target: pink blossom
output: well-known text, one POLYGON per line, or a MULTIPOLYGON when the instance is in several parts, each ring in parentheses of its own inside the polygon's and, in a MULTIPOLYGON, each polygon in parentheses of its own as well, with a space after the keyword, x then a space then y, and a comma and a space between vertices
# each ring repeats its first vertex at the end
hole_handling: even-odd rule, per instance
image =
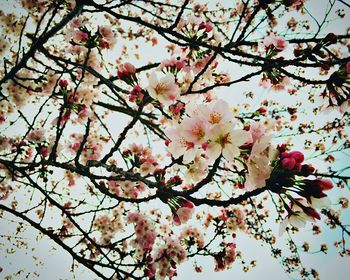
POLYGON ((179 87, 178 86, 175 82, 175 78, 172 74, 168 74, 159 80, 155 72, 152 72, 148 80, 149 80, 149 85, 147 88, 149 95, 153 98, 157 100, 161 103, 165 105, 169 105, 175 102, 176 100, 179 96, 181 92, 179 87))
POLYGON ((197 151, 195 155, 193 163, 187 167, 187 169, 185 173, 185 177, 188 181, 192 182, 196 182, 204 178, 206 174, 208 166, 209 163, 207 159, 203 158, 203 157, 200 151, 197 151))
POLYGON ((271 35, 265 38, 263 42, 265 49, 268 49, 273 47, 279 52, 285 50, 288 44, 283 38, 279 36, 274 36, 276 35, 272 34, 271 35))
POLYGON ((43 129, 37 129, 32 131, 27 135, 27 139, 32 142, 39 143, 43 142, 45 139, 45 130, 43 129))
POLYGON ((214 104, 210 110, 209 115, 209 120, 208 118, 209 123, 214 124, 224 123, 230 121, 232 121, 233 117, 232 111, 230 109, 228 103, 222 100, 219 100, 214 103, 214 104))
POLYGON ((167 202, 171 209, 173 214, 173 220, 175 225, 185 224, 189 219, 190 220, 194 212, 194 204, 190 201, 184 198, 180 197, 175 197, 174 198, 170 198, 167 202))
POLYGON ((139 246, 142 250, 147 251, 151 251, 153 247, 156 237, 156 231, 154 223, 150 220, 145 215, 135 212, 133 213, 129 213, 127 219, 129 223, 135 223, 135 231, 136 237, 133 241, 134 246, 139 246))
POLYGON ((226 160, 232 160, 240 154, 239 146, 243 145, 249 138, 248 136, 248 132, 241 130, 233 130, 233 127, 231 123, 226 123, 224 124, 218 124, 212 127, 208 133, 209 143, 207 147, 206 152, 209 158, 209 161, 212 162, 222 154, 226 160))
POLYGON ((304 160, 304 156, 301 152, 297 151, 293 151, 289 153, 290 157, 294 158, 297 163, 302 163, 304 160))
POLYGON ((88 39, 89 38, 89 34, 78 29, 79 30, 75 30, 73 34, 73 39, 75 42, 82 43, 86 43, 86 42, 88 39))
POLYGON ((169 138, 171 140, 168 145, 168 150, 172 155, 175 159, 176 159, 183 155, 184 157, 183 159, 184 163, 188 163, 192 161, 193 161, 194 158, 199 147, 195 147, 194 143, 187 140, 186 139, 183 135, 183 130, 179 128, 180 129, 170 129, 166 131, 166 134, 169 138))
POLYGON ((198 248, 202 248, 204 245, 204 237, 202 233, 196 228, 192 226, 186 226, 188 227, 184 228, 179 237, 179 240, 189 240, 187 239, 195 240, 196 244, 197 244, 198 248))
POLYGON ((304 227, 308 221, 312 222, 320 218, 318 213, 311 207, 310 206, 306 200, 302 198, 296 198, 290 207, 288 211, 288 215, 287 216, 283 221, 280 226, 279 235, 281 236, 284 232, 285 231, 288 224, 290 224, 295 227, 299 228, 300 227, 304 227))
POLYGON ((247 190, 251 191, 257 188, 265 187, 266 183, 266 180, 270 178, 272 170, 272 168, 269 163, 276 158, 277 154, 276 149, 271 148, 271 143, 272 135, 262 135, 253 145, 250 156, 247 161, 248 173, 246 177, 246 181, 244 185, 247 190))
POLYGON ((103 38, 103 42, 107 43, 108 47, 109 48, 115 45, 116 38, 115 34, 109 26, 99 26, 98 31, 99 29, 99 32, 103 38))
POLYGON ((66 80, 60 80, 59 82, 59 86, 63 88, 67 88, 68 84, 68 81, 66 80))
POLYGON ((118 66, 118 70, 117 74, 120 79, 124 79, 124 78, 135 74, 136 73, 136 69, 134 65, 128 62, 125 63, 118 66))
POLYGON ((45 146, 41 146, 43 147, 40 147, 39 153, 45 158, 46 156, 47 158, 50 152, 49 148, 45 146))
POLYGON ((236 256, 235 248, 236 250, 236 244, 232 242, 229 243, 225 243, 224 246, 224 250, 220 253, 216 255, 214 255, 215 263, 216 261, 215 271, 221 271, 228 268, 235 260, 236 256))
POLYGON ((194 117, 190 118, 187 118, 181 123, 181 127, 179 128, 183 130, 183 135, 186 140, 195 144, 201 145, 202 143, 206 142, 207 138, 206 137, 208 132, 209 124, 204 118, 200 117, 194 117))
POLYGON ((156 275, 157 275, 156 279, 164 279, 167 277, 171 278, 176 275, 176 269, 177 265, 182 263, 187 257, 187 253, 185 249, 181 245, 179 240, 167 238, 164 243, 164 245, 160 246, 156 251, 154 255, 153 259, 158 261, 153 263, 153 271, 156 270, 156 275))
POLYGON ((200 30, 203 29, 207 32, 209 32, 213 30, 213 25, 211 23, 207 22, 201 22, 199 25, 198 29, 200 30))

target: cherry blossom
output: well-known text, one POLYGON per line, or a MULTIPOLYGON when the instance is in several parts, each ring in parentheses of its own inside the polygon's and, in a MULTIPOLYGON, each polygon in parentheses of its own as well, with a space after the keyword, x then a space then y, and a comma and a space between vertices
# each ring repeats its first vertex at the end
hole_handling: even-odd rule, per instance
POLYGON ((243 145, 248 139, 248 132, 241 130, 233 130, 233 127, 231 123, 224 124, 219 124, 212 127, 208 134, 209 142, 206 148, 206 151, 210 162, 214 161, 217 157, 218 158, 221 153, 226 160, 232 160, 240 154, 239 146, 243 145))
POLYGON ((172 74, 168 74, 162 78, 158 79, 156 72, 152 72, 148 80, 150 85, 146 88, 150 96, 165 105, 169 105, 175 102, 179 96, 180 94, 180 90, 178 86, 175 82, 175 78, 172 74))

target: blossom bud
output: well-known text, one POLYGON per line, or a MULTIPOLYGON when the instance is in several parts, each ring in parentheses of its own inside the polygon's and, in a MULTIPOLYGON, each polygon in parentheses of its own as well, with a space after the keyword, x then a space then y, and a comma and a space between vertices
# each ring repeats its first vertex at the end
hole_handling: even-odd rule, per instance
POLYGON ((165 141, 165 145, 168 146, 171 142, 171 140, 167 139, 165 141))
POLYGON ((292 158, 286 158, 282 159, 281 163, 283 168, 287 170, 293 170, 296 164, 296 163, 295 159, 291 157, 292 158))
POLYGON ((66 80, 60 80, 59 82, 59 86, 62 88, 66 88, 68 85, 68 81, 66 80))
POLYGON ((304 212, 304 213, 313 218, 316 219, 320 220, 321 216, 320 218, 320 215, 314 208, 310 207, 302 207, 304 212))
POLYGON ((134 74, 136 73, 136 69, 135 66, 130 63, 126 62, 128 63, 126 63, 123 65, 125 70, 128 74, 134 74))
POLYGON ((41 146, 43 147, 40 147, 39 152, 44 158, 48 156, 49 154, 49 148, 45 146, 41 146))
POLYGON ((258 113, 262 115, 266 115, 267 110, 263 107, 260 107, 257 111, 258 113))
POLYGON ((286 150, 286 144, 279 144, 277 147, 277 149, 281 154, 285 152, 286 150))
POLYGON ((304 161, 304 156, 301 152, 297 151, 293 151, 288 154, 293 158, 294 158, 297 163, 300 163, 304 161))

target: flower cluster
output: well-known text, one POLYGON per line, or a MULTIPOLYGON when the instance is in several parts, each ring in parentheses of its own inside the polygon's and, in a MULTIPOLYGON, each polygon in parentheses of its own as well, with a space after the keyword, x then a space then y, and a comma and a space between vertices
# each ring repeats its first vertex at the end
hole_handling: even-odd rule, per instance
POLYGON ((145 251, 151 251, 153 247, 156 237, 156 231, 154 223, 148 219, 145 215, 135 212, 133 213, 129 213, 127 217, 127 219, 128 223, 132 223, 136 224, 135 226, 135 230, 136 238, 131 241, 131 244, 135 247, 140 249, 141 250, 138 255, 139 257, 143 257, 142 256, 145 251))
POLYGON ((326 87, 321 96, 328 99, 329 106, 339 106, 340 112, 344 112, 349 110, 350 104, 350 92, 349 88, 350 84, 350 62, 346 62, 348 63, 344 64, 336 71, 330 76, 327 82, 326 87))
POLYGON ((123 151, 123 156, 127 161, 131 163, 132 167, 138 168, 139 171, 142 176, 148 175, 154 173, 157 168, 158 164, 157 160, 156 159, 152 154, 150 149, 133 143, 134 144, 130 144, 129 148, 123 151))
MULTIPOLYGON (((266 65, 268 69, 263 72, 263 76, 259 84, 266 88, 271 88, 276 91, 283 90, 290 82, 289 78, 281 74, 281 72, 276 68, 269 68, 268 62, 266 65)), ((265 57, 270 59, 277 56, 287 48, 288 43, 282 37, 272 34, 264 39, 263 44, 265 53, 265 57)))
POLYGON ((133 87, 134 88, 130 91, 129 100, 131 102, 137 102, 135 103, 140 104, 142 101, 144 96, 143 89, 138 85, 137 85, 133 87))
POLYGON ((219 219, 224 221, 225 223, 225 227, 227 228, 228 232, 235 232, 238 230, 245 230, 245 225, 246 227, 245 220, 245 215, 241 208, 237 207, 233 207, 232 209, 223 209, 221 210, 221 214, 219 217, 219 219))
POLYGON ((97 217, 94 222, 94 228, 96 228, 101 234, 100 240, 101 244, 109 244, 110 242, 113 238, 116 232, 122 230, 123 228, 123 224, 121 221, 121 217, 120 215, 112 217, 112 219, 108 214, 104 214, 97 217))
POLYGON ((283 39, 285 38, 278 36, 274 36, 276 35, 272 34, 270 35, 264 39, 263 43, 265 50, 267 59, 268 58, 270 58, 276 55, 280 52, 284 51, 287 47, 288 43, 283 39))
POLYGON ((266 186, 266 180, 270 178, 273 168, 271 165, 277 155, 276 154, 276 149, 274 149, 271 143, 273 135, 270 133, 276 128, 276 123, 273 121, 264 120, 266 121, 253 122, 246 128, 249 132, 251 138, 249 143, 245 147, 246 152, 247 150, 248 156, 246 162, 247 170, 248 172, 245 177, 244 188, 249 191, 251 191, 257 188, 261 188, 266 186))
POLYGON ((181 19, 177 25, 177 29, 181 32, 187 37, 198 42, 205 42, 210 44, 217 45, 222 41, 222 35, 215 30, 213 24, 209 22, 205 22, 201 20, 201 18, 193 15, 189 15, 186 19, 181 19))
POLYGON ((137 78, 135 74, 136 73, 136 69, 134 65, 128 62, 127 63, 121 64, 118 67, 117 75, 119 79, 123 80, 127 84, 136 86, 137 84, 137 78))
POLYGON ((314 209, 326 207, 331 203, 324 192, 333 188, 333 184, 330 180, 322 179, 312 179, 304 178, 313 174, 315 169, 310 164, 303 164, 304 156, 301 152, 297 151, 286 152, 284 144, 278 147, 278 149, 280 154, 273 164, 274 168, 269 179, 267 181, 267 187, 273 191, 279 194, 285 208, 288 214, 281 226, 281 234, 285 228, 288 222, 295 227, 304 226, 307 221, 315 221, 315 219, 320 219, 320 214, 314 209), (289 200, 289 206, 284 200, 289 200))
POLYGON ((171 278, 177 275, 176 269, 178 264, 180 264, 187 258, 187 254, 184 248, 183 248, 178 240, 169 238, 165 240, 165 244, 161 246, 156 250, 155 254, 148 267, 146 273, 147 277, 157 276, 157 279, 164 279, 167 277, 171 278))
POLYGON ((204 245, 204 238, 202 233, 196 228, 192 226, 187 226, 189 227, 184 228, 179 237, 179 241, 180 240, 189 248, 194 245, 195 245, 196 243, 198 248, 202 248, 204 245))
POLYGON ((97 96, 97 92, 91 88, 86 87, 80 88, 75 91, 69 87, 69 82, 66 80, 59 80, 59 90, 58 95, 61 95, 63 98, 63 112, 61 117, 54 118, 53 124, 56 124, 60 118, 60 124, 61 126, 69 120, 76 122, 83 123, 90 115, 90 107, 95 100, 96 102, 97 96), (72 113, 76 113, 76 119, 72 120, 72 113))
MULTIPOLYGON (((101 143, 97 137, 89 137, 86 142, 82 150, 81 157, 83 162, 87 162, 89 160, 98 160, 101 156, 102 149, 103 147, 103 143, 101 143)), ((74 133, 69 137, 71 137, 71 141, 68 147, 69 151, 73 154, 75 155, 79 149, 83 140, 84 136, 83 134, 78 133, 74 133)))
POLYGON ((215 271, 221 271, 226 269, 235 261, 236 257, 236 253, 235 248, 236 250, 236 244, 232 242, 228 243, 224 242, 221 245, 222 249, 220 252, 215 255, 214 256, 215 261, 216 265, 215 267, 215 271))
POLYGON ((188 105, 186 110, 187 116, 179 123, 175 123, 172 128, 167 131, 167 135, 171 141, 168 144, 168 149, 174 158, 183 157, 182 161, 186 164, 192 163, 188 168, 189 173, 187 177, 197 178, 190 173, 204 174, 205 169, 217 159, 221 155, 228 161, 234 160, 240 153, 239 147, 245 143, 249 138, 249 133, 239 128, 238 121, 233 118, 233 115, 228 105, 225 101, 219 100, 213 103, 206 105, 201 105, 194 107, 188 105), (204 162, 203 158, 207 159, 204 162))
POLYGON ((94 32, 88 29, 89 28, 85 25, 85 21, 80 17, 79 17, 72 20, 69 27, 67 31, 66 37, 69 42, 74 46, 86 47, 91 49, 97 47, 100 49, 111 49, 115 44, 116 40, 116 36, 109 26, 98 26, 97 30, 94 32))
MULTIPOLYGON (((123 181, 116 181, 110 180, 107 182, 109 189, 109 191, 114 194, 118 196, 122 194, 124 197, 131 198, 135 199, 139 197, 140 192, 144 192, 146 190, 146 186, 144 183, 125 180, 123 181)), ((104 186, 104 181, 99 184, 103 183, 104 186)))

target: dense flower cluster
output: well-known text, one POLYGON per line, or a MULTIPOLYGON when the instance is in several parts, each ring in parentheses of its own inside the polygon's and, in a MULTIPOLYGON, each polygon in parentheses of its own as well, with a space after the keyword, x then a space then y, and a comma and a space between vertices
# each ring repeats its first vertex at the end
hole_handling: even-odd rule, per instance
POLYGON ((179 241, 180 240, 189 248, 195 244, 196 244, 198 248, 203 248, 205 243, 203 234, 198 230, 198 228, 191 226, 187 226, 187 227, 183 229, 179 237, 179 241))
POLYGON ((228 243, 225 242, 221 244, 222 250, 214 256, 215 262, 216 262, 215 271, 221 271, 228 268, 235 260, 236 258, 236 244, 232 242, 228 243))
POLYGON ((157 159, 152 155, 152 151, 148 148, 141 145, 138 145, 134 143, 130 144, 129 148, 124 150, 123 153, 123 157, 130 162, 131 166, 137 168, 142 176, 148 175, 149 174, 153 174, 157 168, 158 164, 157 159))
POLYGON ((313 221, 316 219, 320 219, 320 214, 314 209, 317 208, 329 207, 330 202, 327 196, 324 192, 333 188, 333 184, 330 180, 322 179, 310 179, 304 178, 313 174, 315 170, 310 164, 302 164, 304 161, 304 157, 303 153, 296 151, 286 152, 284 144, 278 147, 279 155, 273 164, 274 167, 270 177, 267 181, 267 186, 273 191, 280 194, 288 214, 281 226, 280 234, 285 229, 288 222, 292 225, 296 227, 304 226, 307 221, 313 221), (285 201, 286 200, 290 201, 289 206, 285 201))
POLYGON ((94 227, 101 233, 100 242, 103 244, 109 244, 113 238, 116 232, 121 230, 124 228, 123 223, 121 219, 121 217, 116 211, 114 216, 113 214, 113 218, 106 214, 98 216, 95 220, 94 223, 94 227))
POLYGON ((187 178, 193 181, 205 174, 205 169, 217 159, 221 155, 228 161, 234 160, 240 153, 239 147, 245 143, 249 138, 249 133, 239 128, 239 122, 235 120, 231 111, 227 103, 221 100, 206 105, 190 106, 186 109, 187 116, 179 123, 174 123, 171 129, 167 130, 167 135, 171 141, 168 145, 168 149, 174 158, 183 157, 183 162, 189 165, 187 174, 187 178))
POLYGON ((241 208, 237 207, 233 207, 230 209, 223 209, 221 210, 222 214, 219 217, 219 219, 224 221, 225 223, 225 227, 227 228, 228 232, 235 232, 238 230, 245 230, 246 227, 245 222, 245 215, 241 208))
POLYGON ((165 244, 159 247, 156 251, 151 262, 150 263, 147 270, 147 276, 150 277, 156 275, 158 279, 164 279, 167 277, 172 278, 177 275, 176 269, 178 264, 180 264, 185 260, 187 256, 186 252, 178 240, 168 238, 165 240, 165 244))
POLYGON ((147 251, 151 251, 153 247, 156 237, 156 232, 154 223, 148 219, 145 215, 136 212, 134 213, 129 213, 127 217, 128 224, 129 223, 134 223, 135 225, 135 230, 136 238, 131 241, 132 245, 140 250, 137 255, 140 259, 141 258, 144 252, 147 251))

